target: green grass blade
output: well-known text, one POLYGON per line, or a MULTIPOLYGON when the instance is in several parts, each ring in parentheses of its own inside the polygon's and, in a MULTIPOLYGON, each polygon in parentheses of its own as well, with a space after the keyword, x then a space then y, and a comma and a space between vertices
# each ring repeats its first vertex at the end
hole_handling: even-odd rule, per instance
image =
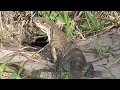
POLYGON ((4 66, 10 63, 12 61, 10 60, 14 60, 12 59, 17 55, 15 54, 14 54, 10 56, 9 57, 1 66, 4 66))
POLYGON ((18 72, 18 74, 19 76, 22 72, 24 68, 25 62, 22 62, 20 66, 21 66, 21 67, 18 72))
POLYGON ((17 55, 15 54, 14 54, 10 56, 9 57, 4 63, 0 65, 0 72, 2 72, 5 68, 5 66, 9 64, 11 61, 12 59, 13 61, 13 58, 17 55))
POLYGON ((91 27, 91 25, 90 27, 86 21, 83 25, 80 25, 81 27, 93 30, 94 28, 91 27))
POLYGON ((64 20, 67 25, 68 17, 68 13, 65 11, 63 11, 64 20))
POLYGON ((96 24, 98 23, 95 18, 91 13, 90 11, 86 11, 87 16, 89 17, 93 24, 93 27, 96 29, 98 25, 96 24))

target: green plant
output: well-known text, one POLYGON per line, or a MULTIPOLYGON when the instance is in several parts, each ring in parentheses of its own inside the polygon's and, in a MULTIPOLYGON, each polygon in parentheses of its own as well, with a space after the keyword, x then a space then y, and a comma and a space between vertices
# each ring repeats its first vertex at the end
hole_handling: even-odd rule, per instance
POLYGON ((0 65, 0 75, 4 74, 4 72, 11 72, 12 74, 13 75, 7 78, 11 79, 19 79, 21 74, 23 70, 24 63, 23 62, 20 66, 22 67, 18 70, 14 67, 13 66, 9 66, 9 64, 13 59, 16 55, 18 53, 16 53, 10 56, 9 57, 7 60, 6 59, 4 63, 0 65))
POLYGON ((19 68, 18 72, 13 72, 11 77, 7 78, 10 79, 20 79, 23 71, 24 70, 24 66, 25 62, 22 62, 20 66, 20 70, 19 68))
POLYGON ((0 65, 0 73, 1 73, 5 70, 7 66, 11 61, 12 59, 13 61, 13 57, 14 58, 16 54, 14 54, 10 56, 4 63, 0 65))
POLYGON ((103 25, 104 25, 102 21, 98 21, 96 18, 97 14, 97 11, 94 15, 89 11, 85 11, 85 14, 87 18, 87 21, 82 25, 80 25, 81 27, 92 30, 92 31, 95 30, 93 31, 99 30, 103 30, 103 25))
POLYGON ((99 56, 104 55, 104 56, 113 55, 113 54, 110 49, 112 48, 109 46, 101 46, 97 45, 96 47, 90 49, 91 51, 95 53, 99 56))
POLYGON ((38 11, 40 16, 42 16, 52 21, 56 21, 57 12, 56 14, 55 11, 38 11))
POLYGON ((119 20, 118 18, 120 17, 116 17, 109 14, 111 13, 107 11, 87 11, 83 12, 83 15, 79 16, 78 14, 78 18, 79 17, 77 21, 75 20, 73 21, 69 16, 67 11, 39 11, 39 15, 44 17, 50 20, 55 22, 59 21, 64 23, 65 30, 65 34, 68 38, 69 37, 73 36, 73 32, 75 31, 77 32, 75 29, 75 26, 77 30, 78 28, 78 32, 83 33, 82 34, 82 38, 84 35, 84 37, 88 35, 98 34, 104 31, 105 30, 106 32, 106 28, 108 31, 109 29, 110 28, 117 24, 118 19, 119 20), (81 26, 77 28, 75 25, 76 25, 81 26), (111 24, 112 22, 113 26, 109 27, 111 24), (74 26, 73 24, 74 22, 75 24, 74 26))
MULTIPOLYGON (((5 62, 0 65, 0 76, 4 75, 4 72, 9 72, 13 73, 17 71, 17 69, 11 66, 9 66, 9 64, 11 61, 11 59, 12 61, 15 56, 15 54, 14 54, 10 56, 5 62)), ((0 78, 2 78, 1 76, 0 78)), ((3 76, 3 78, 4 78, 4 77, 3 76)))
POLYGON ((73 24, 73 22, 71 18, 69 17, 68 12, 65 12, 64 10, 63 14, 63 18, 66 25, 65 26, 65 32, 67 37, 71 37, 73 32, 75 28, 73 24))
POLYGON ((117 22, 117 17, 115 17, 111 15, 110 15, 108 11, 104 11, 104 13, 108 18, 110 20, 114 23, 117 22))

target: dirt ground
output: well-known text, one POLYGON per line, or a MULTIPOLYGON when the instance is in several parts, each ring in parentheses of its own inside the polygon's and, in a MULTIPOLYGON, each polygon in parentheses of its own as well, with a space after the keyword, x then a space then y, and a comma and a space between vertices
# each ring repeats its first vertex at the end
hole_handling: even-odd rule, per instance
POLYGON ((84 50, 84 54, 86 58, 87 61, 89 62, 97 60, 100 60, 98 61, 93 63, 95 71, 96 70, 102 71, 102 77, 98 77, 101 78, 113 78, 110 73, 111 72, 106 72, 108 71, 104 68, 97 65, 102 65, 108 68, 109 70, 110 68, 110 70, 115 77, 116 78, 118 78, 119 80, 120 76, 120 28, 115 28, 113 29, 112 29, 100 35, 98 36, 100 37, 93 37, 89 38, 85 41, 81 41, 80 44, 78 41, 78 44, 80 47, 81 48, 84 50), (111 48, 112 54, 114 54, 106 57, 105 56, 97 57, 95 53, 86 52, 90 49, 96 47, 97 43, 98 43, 99 46, 110 46, 111 48))

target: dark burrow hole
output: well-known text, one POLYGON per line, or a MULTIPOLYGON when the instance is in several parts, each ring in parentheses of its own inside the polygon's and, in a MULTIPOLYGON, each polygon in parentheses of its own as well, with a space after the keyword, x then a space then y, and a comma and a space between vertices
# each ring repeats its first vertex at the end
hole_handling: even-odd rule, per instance
POLYGON ((25 50, 30 51, 34 51, 38 50, 43 47, 49 43, 48 41, 48 37, 43 35, 42 34, 42 38, 40 35, 35 36, 37 35, 33 36, 38 38, 35 38, 31 37, 34 39, 29 39, 26 37, 27 38, 23 40, 22 45, 25 46, 31 46, 27 48, 25 48, 25 50), (37 37, 40 36, 39 38, 37 37))
POLYGON ((33 42, 30 43, 30 46, 35 47, 41 47, 41 48, 48 44, 49 42, 48 41, 48 37, 46 36, 47 37, 42 37, 38 38, 33 42))

